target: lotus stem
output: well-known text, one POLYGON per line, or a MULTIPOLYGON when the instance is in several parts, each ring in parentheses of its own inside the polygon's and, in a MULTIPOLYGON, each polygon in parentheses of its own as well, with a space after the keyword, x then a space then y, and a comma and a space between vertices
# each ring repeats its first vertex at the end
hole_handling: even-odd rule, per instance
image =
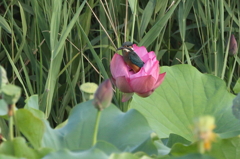
POLYGON ((8 110, 9 122, 9 139, 12 140, 13 140, 14 137, 13 132, 13 119, 14 105, 13 104, 9 104, 8 106, 8 110))
POLYGON ((93 138, 92 146, 94 146, 97 142, 97 138, 99 125, 101 113, 101 110, 98 110, 97 113, 97 115, 94 129, 93 138))

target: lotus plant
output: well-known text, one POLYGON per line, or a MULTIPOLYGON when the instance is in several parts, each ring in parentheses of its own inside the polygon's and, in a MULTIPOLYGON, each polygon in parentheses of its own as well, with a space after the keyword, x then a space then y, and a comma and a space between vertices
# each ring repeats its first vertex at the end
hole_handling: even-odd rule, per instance
POLYGON ((133 47, 134 53, 135 51, 144 63, 143 67, 136 73, 133 71, 131 69, 124 61, 122 56, 116 53, 114 55, 111 61, 110 66, 113 82, 118 89, 124 93, 123 95, 122 102, 126 102, 127 101, 131 98, 134 93, 142 97, 147 97, 153 93, 154 91, 163 81, 166 73, 159 74, 159 62, 156 58, 156 54, 152 51, 148 52, 146 48, 143 46, 140 47, 135 44, 131 47, 133 47))
POLYGON ((100 111, 108 107, 111 103, 111 102, 113 95, 112 85, 110 80, 108 79, 106 80, 100 84, 97 90, 94 95, 93 105, 94 105, 96 109, 100 110, 100 111))

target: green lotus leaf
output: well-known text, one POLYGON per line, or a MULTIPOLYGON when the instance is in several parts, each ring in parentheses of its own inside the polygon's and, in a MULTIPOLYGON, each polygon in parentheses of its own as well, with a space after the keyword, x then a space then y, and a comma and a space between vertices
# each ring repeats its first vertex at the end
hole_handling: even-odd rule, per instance
MULTIPOLYGON (((144 152, 150 155, 157 154, 157 150, 151 138, 152 131, 148 124, 146 119, 137 111, 133 109, 125 113, 121 112, 117 107, 111 104, 108 108, 104 109, 101 114, 97 139, 99 141, 104 141, 113 145, 122 152, 123 151, 134 152, 146 150, 144 152)), ((94 127, 96 119, 97 109, 95 109, 92 103, 94 101, 90 100, 90 101, 85 102, 78 105, 73 108, 69 117, 66 125, 58 129, 52 129, 46 121, 46 131, 43 138, 43 147, 50 147, 59 150, 66 148, 70 150, 86 150, 92 148, 92 143, 94 127)))
POLYGON ((200 73, 197 69, 189 65, 176 65, 171 67, 161 67, 161 72, 166 72, 165 78, 162 84, 157 88, 153 94, 146 98, 142 98, 134 94, 131 104, 131 107, 139 111, 145 116, 153 130, 157 133, 160 138, 167 138, 171 132, 172 133, 179 135, 190 141, 194 141, 194 135, 192 131, 193 123, 194 118, 205 115, 209 115, 215 117, 216 125, 215 132, 221 134, 221 133, 232 132, 240 130, 240 122, 233 116, 231 108, 232 106, 232 102, 235 96, 227 91, 225 82, 219 78, 212 75, 204 74, 200 73))

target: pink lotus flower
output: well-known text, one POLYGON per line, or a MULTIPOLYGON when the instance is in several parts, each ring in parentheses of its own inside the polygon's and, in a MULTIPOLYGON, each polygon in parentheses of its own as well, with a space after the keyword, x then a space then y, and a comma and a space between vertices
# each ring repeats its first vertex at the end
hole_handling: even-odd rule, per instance
POLYGON ((148 53, 145 47, 144 46, 138 47, 135 43, 133 46, 134 51, 138 54, 138 55, 144 63, 143 67, 141 68, 139 72, 135 73, 131 70, 129 66, 125 63, 122 56, 116 53, 113 57, 110 64, 110 68, 113 79, 113 83, 115 84, 117 88, 124 93, 122 100, 122 102, 128 101, 132 96, 134 92, 140 96, 143 97, 147 97, 153 93, 153 92, 163 81, 166 73, 159 74, 159 62, 156 58, 156 54, 152 51, 148 53))

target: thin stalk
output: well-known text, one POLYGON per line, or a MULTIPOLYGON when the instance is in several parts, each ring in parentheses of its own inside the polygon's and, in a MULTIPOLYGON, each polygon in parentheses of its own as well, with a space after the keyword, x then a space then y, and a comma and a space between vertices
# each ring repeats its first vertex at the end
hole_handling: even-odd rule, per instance
POLYGON ((100 122, 101 110, 98 110, 97 113, 97 115, 94 129, 93 138, 92 146, 94 146, 97 142, 97 137, 99 125, 100 122))
MULTIPOLYGON (((15 58, 14 55, 14 36, 13 23, 14 19, 13 18, 13 2, 10 3, 12 3, 10 9, 11 7, 10 11, 11 9, 11 25, 10 23, 11 29, 11 33, 12 31, 11 38, 11 47, 12 53, 11 51, 12 55, 13 62, 15 58)), ((12 74, 13 79, 15 75, 15 74, 13 69, 12 74)), ((15 82, 14 80, 13 82, 15 82)))
POLYGON ((14 136, 13 138, 13 116, 9 116, 9 136, 10 140, 13 140, 14 136))
POLYGON ((117 39, 118 37, 117 31, 112 18, 110 10, 107 4, 108 4, 106 1, 106 0, 105 1, 106 3, 106 9, 105 7, 102 1, 103 0, 100 0, 103 10, 104 8, 104 12, 105 12, 110 24, 111 24, 112 27, 116 37, 117 39))
POLYGON ((215 39, 213 39, 212 38, 213 33, 212 26, 213 28, 211 21, 212 18, 211 9, 210 1, 208 0, 206 0, 205 3, 206 5, 207 3, 206 8, 206 16, 207 18, 205 19, 211 23, 206 23, 207 35, 206 39, 208 40, 212 39, 213 40, 212 41, 211 43, 209 40, 209 44, 206 46, 208 46, 207 49, 207 58, 206 60, 208 64, 210 71, 211 75, 213 70, 212 59, 212 44, 215 39))
MULTIPOLYGON (((238 55, 238 50, 237 53, 233 56, 234 58, 234 62, 231 73, 230 74, 227 87, 229 91, 230 89, 230 84, 231 86, 233 76, 237 61, 238 55)), ((240 22, 239 15, 239 11, 238 13, 238 17, 239 21, 237 22, 240 22)), ((235 7, 233 7, 233 13, 235 11, 235 7)), ((233 6, 237 5, 235 4, 235 2, 233 6)), ((230 36, 231 38, 231 34, 230 32, 230 36)), ((230 46, 230 42, 229 40, 229 44, 230 46)), ((239 30, 240 28, 240 27, 238 28, 239 30)), ((229 63, 232 64, 232 62, 229 63)), ((229 4, 230 6, 230 1, 229 4)), ((233 19, 232 20, 233 22, 233 19)))
MULTIPOLYGON (((168 47, 167 45, 168 49, 168 52, 167 50, 168 54, 166 55, 168 55, 167 60, 167 65, 171 64, 170 63, 171 51, 170 52, 171 46, 171 29, 168 29, 168 47)), ((171 24, 171 20, 169 20, 169 26, 172 26, 171 24)), ((168 27, 170 28, 172 27, 168 27)))
POLYGON ((112 39, 108 33, 105 28, 102 24, 99 19, 95 13, 92 9, 90 5, 89 5, 87 1, 86 3, 94 16, 98 22, 99 24, 102 28, 106 34, 112 44, 115 48, 117 48, 112 39))
MULTIPOLYGON (((215 57, 214 60, 215 58, 214 64, 215 64, 214 68, 215 76, 218 76, 218 58, 217 54, 218 56, 217 51, 217 36, 218 30, 217 32, 218 25, 219 13, 218 9, 216 9, 215 16, 215 23, 213 35, 214 37, 213 36, 213 41, 214 57, 215 57)), ((218 6, 218 1, 216 1, 216 5, 215 5, 216 7, 215 8, 219 7, 218 6)), ((221 22, 223 23, 222 20, 221 22)))
MULTIPOLYGON (((224 34, 225 29, 224 22, 224 6, 223 2, 224 4, 223 0, 220 0, 219 2, 219 6, 220 10, 219 12, 220 28, 220 33, 221 39, 222 49, 223 51, 225 47, 224 34)), ((226 66, 226 61, 224 61, 223 69, 221 78, 223 79, 224 77, 226 66)), ((231 22, 230 27, 230 35, 231 37, 232 24, 231 22)), ((226 55, 225 53, 225 60, 227 60, 227 56, 228 52, 225 51, 226 55)), ((227 49, 228 51, 228 48, 227 49)))
POLYGON ((14 134, 13 129, 13 116, 14 108, 14 104, 10 104, 8 105, 8 109, 9 123, 9 139, 12 140, 13 140, 14 136, 13 132, 14 134))
POLYGON ((236 55, 233 56, 236 58, 234 58, 234 62, 231 73, 229 77, 227 89, 228 88, 229 91, 230 89, 230 84, 231 84, 234 72, 237 60, 237 57, 234 56, 238 56, 236 55))
POLYGON ((136 0, 135 2, 134 9, 133 18, 133 22, 131 36, 131 42, 133 42, 133 37, 134 33, 135 23, 136 12, 137 4, 138 4, 136 0))
POLYGON ((125 20, 124 24, 125 22, 124 35, 124 41, 127 41, 127 21, 128 17, 127 19, 128 15, 128 1, 126 0, 126 5, 125 16, 125 20))
MULTIPOLYGON (((224 61, 223 68, 221 76, 221 79, 224 79, 224 77, 227 65, 228 54, 229 52, 229 48, 230 42, 229 44, 230 40, 232 31, 232 23, 234 22, 231 22, 230 27, 229 35, 228 42, 225 53, 224 61)), ((233 19, 231 20, 233 21, 233 19)))
MULTIPOLYGON (((180 18, 183 18, 179 20, 182 20, 182 24, 181 28, 182 26, 181 32, 182 46, 182 61, 186 61, 184 59, 184 55, 186 54, 185 47, 185 43, 184 45, 185 41, 185 31, 184 33, 185 29, 185 14, 182 15, 184 16, 180 18)), ((183 0, 182 3, 183 13, 185 10, 185 0, 183 0)))

